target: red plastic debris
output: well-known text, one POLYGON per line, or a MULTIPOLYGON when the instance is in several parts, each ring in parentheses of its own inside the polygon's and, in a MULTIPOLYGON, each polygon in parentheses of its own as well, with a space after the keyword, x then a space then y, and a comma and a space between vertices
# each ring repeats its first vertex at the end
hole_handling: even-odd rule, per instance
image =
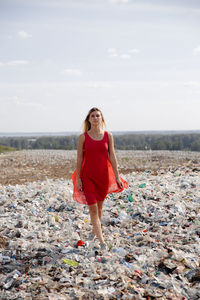
POLYGON ((82 240, 79 240, 76 245, 77 247, 82 246, 85 244, 82 240))

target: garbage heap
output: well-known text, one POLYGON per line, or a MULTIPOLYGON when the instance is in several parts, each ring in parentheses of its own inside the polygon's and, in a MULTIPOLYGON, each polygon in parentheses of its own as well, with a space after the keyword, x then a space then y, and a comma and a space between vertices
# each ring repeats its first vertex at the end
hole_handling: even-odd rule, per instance
POLYGON ((129 188, 120 194, 111 194, 105 199, 102 223, 103 232, 107 246, 106 250, 101 250, 97 239, 89 240, 88 237, 91 231, 91 226, 88 211, 88 207, 77 203, 72 200, 72 181, 61 179, 40 181, 11 186, 0 186, 0 293, 1 299, 91 299, 183 299, 196 300, 200 298, 200 184, 199 169, 188 169, 184 166, 175 169, 171 168, 154 172, 149 170, 134 172, 123 177, 130 183, 129 188))

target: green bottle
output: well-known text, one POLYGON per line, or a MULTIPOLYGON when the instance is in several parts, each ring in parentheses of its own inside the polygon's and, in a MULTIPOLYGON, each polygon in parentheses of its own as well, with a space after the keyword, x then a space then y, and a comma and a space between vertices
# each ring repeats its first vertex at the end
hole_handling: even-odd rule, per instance
POLYGON ((128 196, 128 200, 129 202, 133 202, 133 195, 130 193, 128 196))
POLYGON ((139 185, 139 188, 143 188, 146 187, 146 183, 143 183, 139 185))

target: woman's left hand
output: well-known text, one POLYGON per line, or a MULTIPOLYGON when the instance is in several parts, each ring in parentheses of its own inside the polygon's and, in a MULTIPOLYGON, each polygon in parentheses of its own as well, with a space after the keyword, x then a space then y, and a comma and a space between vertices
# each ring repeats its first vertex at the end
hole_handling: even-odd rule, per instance
POLYGON ((117 183, 121 189, 122 187, 123 189, 123 184, 119 177, 116 178, 117 183))

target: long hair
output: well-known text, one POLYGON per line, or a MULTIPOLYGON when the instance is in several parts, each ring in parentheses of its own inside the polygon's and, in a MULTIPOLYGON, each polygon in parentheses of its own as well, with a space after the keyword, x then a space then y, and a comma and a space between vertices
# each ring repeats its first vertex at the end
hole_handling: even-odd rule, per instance
POLYGON ((91 125, 89 121, 90 114, 95 111, 96 111, 100 112, 102 120, 102 127, 105 127, 106 126, 104 118, 102 113, 100 109, 95 107, 94 107, 90 109, 83 123, 83 132, 87 132, 89 129, 90 131, 91 125))

